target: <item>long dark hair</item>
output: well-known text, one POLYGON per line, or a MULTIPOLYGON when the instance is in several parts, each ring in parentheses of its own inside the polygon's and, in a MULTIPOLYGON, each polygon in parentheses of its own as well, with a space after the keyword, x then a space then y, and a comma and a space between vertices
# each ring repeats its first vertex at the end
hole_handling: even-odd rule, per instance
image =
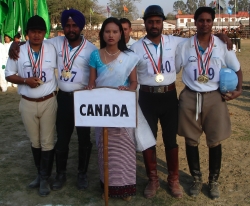
POLYGON ((121 37, 119 41, 118 42, 118 49, 122 51, 128 50, 127 46, 126 45, 125 38, 122 26, 120 22, 117 18, 111 17, 107 18, 103 23, 101 29, 99 33, 100 43, 100 48, 102 48, 106 47, 106 43, 103 38, 104 30, 107 24, 112 23, 116 24, 118 26, 121 33, 121 37))

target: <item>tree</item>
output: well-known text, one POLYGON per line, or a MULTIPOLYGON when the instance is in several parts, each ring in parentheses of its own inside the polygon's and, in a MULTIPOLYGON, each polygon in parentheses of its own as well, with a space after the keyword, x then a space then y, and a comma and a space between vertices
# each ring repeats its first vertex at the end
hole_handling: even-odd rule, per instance
POLYGON ((92 25, 96 25, 102 22, 104 18, 103 14, 105 13, 105 8, 96 4, 99 2, 96 0, 47 0, 48 8, 51 21, 52 24, 58 24, 60 23, 61 15, 62 11, 68 8, 72 8, 76 9, 80 11, 84 14, 86 21, 87 25, 90 21, 90 10, 91 8, 94 12, 91 16, 91 23, 92 25))
POLYGON ((173 7, 173 11, 178 12, 180 9, 181 12, 185 12, 187 7, 185 3, 181 0, 177 0, 179 1, 174 2, 173 7))
POLYGON ((187 0, 186 6, 187 6, 186 12, 190 14, 194 14, 197 9, 197 6, 198 0, 187 0))
POLYGON ((168 13, 166 17, 167 20, 175 20, 176 18, 175 14, 173 13, 168 13))
POLYGON ((199 0, 198 5, 198 7, 206 6, 206 1, 204 0, 199 0))
POLYGON ((239 0, 238 3, 238 11, 248 11, 249 9, 249 5, 250 1, 248 0, 239 0))
POLYGON ((138 15, 138 11, 135 5, 135 2, 139 2, 142 0, 110 0, 109 7, 111 11, 111 16, 118 18, 122 18, 123 17, 127 18, 131 20, 139 17, 138 15), (124 7, 125 5, 128 10, 128 12, 124 11, 124 7))

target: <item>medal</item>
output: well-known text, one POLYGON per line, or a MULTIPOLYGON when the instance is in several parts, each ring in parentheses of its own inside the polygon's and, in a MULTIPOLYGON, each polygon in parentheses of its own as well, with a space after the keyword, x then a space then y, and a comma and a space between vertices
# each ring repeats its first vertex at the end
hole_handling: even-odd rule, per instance
POLYGON ((164 81, 164 76, 163 75, 159 73, 159 75, 158 73, 155 77, 155 81, 158 83, 160 83, 164 81))
POLYGON ((143 44, 144 49, 146 52, 152 65, 155 75, 156 73, 155 80, 158 83, 160 83, 164 81, 164 77, 162 73, 161 75, 162 61, 162 54, 163 56, 162 45, 164 44, 163 39, 163 37, 161 37, 160 46, 160 56, 158 60, 158 64, 157 65, 153 57, 153 56, 150 51, 147 45, 144 41, 142 42, 143 44))
POLYGON ((71 71, 67 70, 64 69, 62 72, 62 76, 65 78, 70 78, 72 74, 71 75, 71 71))
POLYGON ((41 80, 40 80, 37 82, 41 85, 45 83, 41 80))
POLYGON ((62 77, 70 79, 72 75, 71 72, 71 71, 74 61, 79 54, 81 52, 85 45, 86 41, 86 39, 82 38, 82 40, 80 44, 76 50, 70 58, 70 53, 68 47, 68 42, 66 38, 65 37, 62 49, 63 60, 64 68, 62 72, 62 77))
POLYGON ((204 59, 203 61, 202 55, 199 49, 199 44, 196 34, 194 37, 194 43, 196 52, 198 59, 198 65, 199 75, 200 75, 197 79, 198 83, 202 84, 204 83, 208 83, 209 79, 208 75, 208 71, 210 62, 210 59, 212 55, 212 49, 214 45, 214 38, 211 34, 209 45, 207 49, 207 52, 204 57, 204 59))

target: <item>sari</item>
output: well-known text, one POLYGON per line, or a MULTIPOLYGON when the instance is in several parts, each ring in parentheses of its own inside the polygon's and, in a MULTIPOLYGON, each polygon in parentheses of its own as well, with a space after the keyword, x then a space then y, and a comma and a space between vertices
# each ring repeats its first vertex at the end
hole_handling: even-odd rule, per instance
MULTIPOLYGON (((109 190, 109 197, 119 197, 121 198, 136 195, 136 153, 134 132, 134 128, 114 128, 108 127, 108 154, 109 190)), ((96 69, 97 73, 96 83, 96 87, 108 87, 129 86, 129 76, 132 71, 139 61, 139 57, 134 53, 130 51, 121 52, 117 58, 108 64, 104 64, 101 60, 100 55, 98 50, 92 52, 90 59, 90 66, 96 69)), ((98 161, 100 173, 100 181, 102 188, 104 185, 103 154, 103 147, 102 128, 96 128, 96 133, 98 152, 98 161)))

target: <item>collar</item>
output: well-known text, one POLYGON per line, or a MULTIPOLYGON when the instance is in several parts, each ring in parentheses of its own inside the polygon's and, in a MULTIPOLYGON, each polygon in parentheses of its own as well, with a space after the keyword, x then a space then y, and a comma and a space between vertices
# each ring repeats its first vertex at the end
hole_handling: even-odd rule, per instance
MULTIPOLYGON (((161 35, 161 36, 163 39, 164 41, 164 45, 165 43, 171 41, 169 39, 169 35, 161 35)), ((148 45, 149 44, 153 44, 151 40, 149 40, 146 36, 142 38, 142 42, 143 41, 148 45)))

